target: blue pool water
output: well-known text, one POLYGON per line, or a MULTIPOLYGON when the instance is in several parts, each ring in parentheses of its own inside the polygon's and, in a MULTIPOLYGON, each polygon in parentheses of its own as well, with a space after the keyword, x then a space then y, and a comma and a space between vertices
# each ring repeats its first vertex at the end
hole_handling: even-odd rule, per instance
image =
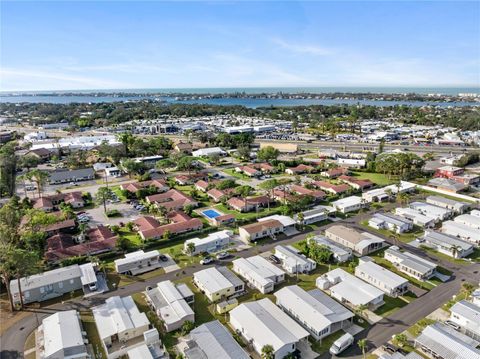
POLYGON ((211 219, 217 217, 221 215, 220 213, 212 209, 209 209, 204 211, 201 213, 211 219))

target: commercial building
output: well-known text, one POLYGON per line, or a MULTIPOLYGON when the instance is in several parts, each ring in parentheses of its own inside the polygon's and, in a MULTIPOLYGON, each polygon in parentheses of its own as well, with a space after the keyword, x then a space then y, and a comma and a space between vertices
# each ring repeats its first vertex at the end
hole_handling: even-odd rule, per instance
POLYGON ((384 292, 352 275, 341 268, 337 268, 317 278, 316 283, 317 287, 323 290, 329 290, 332 297, 336 299, 340 302, 348 305, 354 308, 361 306, 365 306, 371 310, 374 310, 384 304, 384 292))
POLYGON ((462 258, 472 254, 474 249, 473 245, 465 241, 459 239, 453 236, 433 231, 426 231, 422 238, 418 239, 420 243, 424 244, 436 250, 441 253, 448 255, 455 258, 462 258))
POLYGON ((385 241, 381 238, 367 232, 359 232, 352 228, 341 225, 332 225, 325 230, 325 236, 332 241, 352 250, 354 252, 359 255, 365 255, 382 248, 385 241))
POLYGON ((292 274, 299 273, 308 273, 312 271, 316 268, 316 262, 311 259, 304 256, 297 250, 293 246, 287 245, 288 246, 277 245, 275 248, 275 256, 279 258, 282 262, 282 266, 287 272, 292 274))
POLYGON ((176 347, 185 359, 215 359, 219 358, 226 359, 249 359, 250 357, 237 342, 230 333, 217 319, 203 324, 192 330, 186 337, 180 338, 180 342, 176 347))
POLYGON ((331 204, 337 211, 345 214, 350 212, 357 211, 365 207, 365 205, 364 201, 361 197, 357 196, 349 196, 351 197, 346 197, 333 202, 331 204))
POLYGON ((20 280, 15 279, 10 281, 10 291, 14 304, 20 304, 20 288, 24 304, 49 300, 80 289, 88 290, 89 287, 93 288, 96 287, 97 279, 92 263, 87 263, 82 265, 77 264, 48 271, 42 273, 20 278, 20 280))
POLYGON ((474 304, 465 300, 461 300, 453 305, 450 309, 450 320, 460 326, 462 332, 468 336, 480 342, 480 306, 474 304))
POLYGON ((296 285, 292 285, 283 288, 275 292, 276 303, 282 310, 288 314, 312 335, 315 339, 319 340, 342 329, 352 326, 354 314, 343 306, 318 289, 313 289, 308 292, 296 285))
POLYGON ((282 359, 287 355, 295 351, 299 342, 306 339, 310 334, 273 303, 268 298, 257 301, 244 303, 230 311, 230 324, 246 341, 251 344, 256 352, 260 355, 264 346, 270 344, 273 348, 274 359, 282 359))
POLYGON ((380 229, 385 229, 399 234, 413 230, 413 223, 412 221, 399 216, 385 213, 376 213, 368 220, 368 225, 373 228, 380 229))
POLYGON ((228 299, 239 295, 245 291, 244 282, 240 279, 226 267, 213 267, 193 273, 193 280, 195 284, 200 290, 211 302, 215 302, 228 299))
POLYGON ((415 347, 430 357, 437 359, 475 359, 480 357, 480 350, 475 348, 478 344, 478 342, 471 338, 451 328, 439 323, 434 323, 434 324, 427 326, 415 340, 415 347))
POLYGON ((141 313, 137 307, 131 296, 123 297, 115 296, 106 299, 104 304, 92 308, 92 312, 100 339, 104 350, 108 359, 114 359, 125 355, 131 349, 144 344, 146 340, 145 334, 154 331, 158 333, 156 329, 151 329, 151 325, 145 313, 141 313))
POLYGON ((359 263, 355 269, 355 275, 361 279, 383 291, 386 294, 392 297, 397 297, 402 295, 408 291, 408 280, 388 270, 377 264, 369 257, 361 257, 359 263))
POLYGON ((209 234, 206 238, 196 238, 188 239, 184 244, 184 252, 190 255, 197 255, 201 253, 208 253, 215 252, 227 247, 230 243, 233 233, 228 230, 224 230, 209 234))
POLYGON ((66 311, 60 311, 45 318, 39 327, 36 336, 36 341, 37 357, 43 359, 75 358, 82 359, 90 358, 90 354, 87 349, 88 340, 85 333, 82 328, 79 313, 75 310, 70 310, 66 311))
POLYGON ((153 250, 145 253, 142 249, 137 251, 125 254, 125 257, 114 261, 115 265, 115 269, 117 273, 121 274, 136 275, 140 274, 160 268, 162 265, 160 259, 160 252, 157 250, 153 250))
POLYGON ((346 247, 338 245, 334 242, 321 235, 317 235, 307 240, 309 241, 315 241, 319 245, 326 246, 332 253, 333 257, 336 262, 341 263, 349 260, 352 256, 352 250, 346 247))
POLYGON ((148 304, 161 320, 167 332, 170 332, 179 329, 187 321, 195 322, 195 316, 193 311, 190 306, 194 301, 194 294, 188 287, 186 284, 175 284, 168 280, 157 283, 159 284, 152 288, 147 288, 145 295, 148 304))
POLYGON ((233 261, 233 271, 241 276, 253 287, 265 294, 273 291, 275 284, 279 284, 285 280, 285 272, 274 265, 264 258, 258 255, 247 258, 240 258, 233 261))
POLYGON ((433 276, 436 270, 436 264, 411 253, 406 251, 401 251, 399 247, 395 246, 390 246, 384 253, 384 258, 390 262, 400 271, 412 277, 422 281, 428 279, 433 276))

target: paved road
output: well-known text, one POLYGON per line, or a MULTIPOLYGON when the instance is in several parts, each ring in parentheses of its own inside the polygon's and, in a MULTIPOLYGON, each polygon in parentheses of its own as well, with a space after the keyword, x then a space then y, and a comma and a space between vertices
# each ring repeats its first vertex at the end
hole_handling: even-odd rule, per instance
MULTIPOLYGON (((454 275, 450 281, 435 288, 421 297, 370 327, 369 329, 361 333, 359 337, 367 337, 369 341, 369 350, 374 349, 387 341, 395 334, 401 332, 419 320, 425 317, 451 298, 460 289, 462 281, 468 281, 474 283, 478 282, 479 278, 480 264, 462 265, 456 265, 450 262, 436 259, 438 264, 454 272, 454 275)), ((87 299, 80 298, 64 303, 60 303, 37 310, 31 310, 32 314, 24 318, 6 330, 0 338, 1 350, 0 359, 21 358, 23 355, 23 348, 27 337, 38 325, 43 318, 57 311, 73 309, 82 310, 88 310, 93 306, 102 304, 106 298, 116 295, 124 296, 143 291, 146 286, 153 286, 160 280, 175 280, 191 275, 195 272, 208 266, 195 265, 166 274, 148 280, 135 282, 125 287, 87 299)), ((307 234, 303 233, 290 238, 255 246, 238 253, 238 257, 246 257, 270 250, 279 243, 288 244, 304 239, 307 234)), ((362 356, 357 347, 352 347, 341 356, 355 358, 362 356)), ((424 252, 399 242, 400 247, 407 247, 411 251, 426 257, 424 252)), ((324 353, 321 359, 330 357, 329 353, 324 353)), ((229 261, 224 261, 219 264, 227 265, 229 261)), ((355 227, 357 223, 349 223, 355 227)))

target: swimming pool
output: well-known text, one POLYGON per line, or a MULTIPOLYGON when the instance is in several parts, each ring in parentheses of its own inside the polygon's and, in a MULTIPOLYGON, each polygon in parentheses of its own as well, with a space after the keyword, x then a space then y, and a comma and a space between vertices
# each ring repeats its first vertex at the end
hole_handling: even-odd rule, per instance
POLYGON ((207 217, 211 219, 216 217, 221 216, 221 213, 220 213, 213 209, 210 209, 203 211, 202 214, 207 217))

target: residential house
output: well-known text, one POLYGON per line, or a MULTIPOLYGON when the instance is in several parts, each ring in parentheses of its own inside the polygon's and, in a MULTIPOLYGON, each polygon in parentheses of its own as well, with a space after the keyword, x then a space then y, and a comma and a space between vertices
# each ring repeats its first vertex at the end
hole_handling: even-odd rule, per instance
POLYGON ((299 216, 297 213, 294 217, 298 224, 302 224, 307 225, 314 223, 323 221, 328 219, 330 212, 329 208, 323 207, 317 207, 310 210, 305 211, 301 212, 302 214, 303 219, 301 220, 300 221, 299 216))
POLYGON ((97 279, 92 263, 87 263, 82 265, 75 264, 70 266, 62 267, 41 273, 25 277, 20 278, 20 280, 14 279, 10 281, 10 291, 14 304, 20 304, 20 288, 22 295, 24 304, 44 301, 61 296, 67 293, 82 289, 88 289, 89 286, 96 287, 97 279))
POLYGON ((201 220, 197 218, 191 218, 182 212, 178 212, 174 211, 176 213, 176 217, 171 218, 172 223, 167 224, 156 227, 149 229, 139 231, 140 237, 144 240, 153 240, 161 238, 166 232, 170 235, 176 235, 201 229, 204 226, 201 220))
POLYGON ((275 237, 275 235, 288 231, 295 227, 296 222, 291 218, 287 216, 277 215, 272 215, 274 216, 269 216, 258 219, 258 222, 239 227, 239 234, 241 239, 245 241, 254 241, 262 238, 269 237, 275 237))
POLYGON ((319 201, 323 200, 326 196, 325 192, 324 192, 320 190, 313 190, 306 188, 305 187, 294 184, 290 186, 290 191, 296 194, 300 195, 313 197, 314 201, 319 201))
POLYGON ((332 253, 333 259, 338 263, 347 262, 352 256, 352 250, 348 248, 338 245, 335 242, 331 241, 325 237, 320 235, 315 235, 314 237, 308 238, 308 242, 312 241, 316 242, 319 246, 326 246, 332 253))
POLYGON ((43 162, 49 160, 52 154, 53 153, 49 150, 45 148, 36 148, 38 149, 33 149, 28 151, 25 155, 26 156, 32 156, 38 159, 43 162))
POLYGON ((433 196, 428 196, 426 199, 426 203, 430 204, 450 210, 451 210, 458 214, 461 214, 465 212, 469 209, 471 205, 469 203, 455 200, 451 199, 441 196, 437 196, 431 195, 433 196))
POLYGON ((441 229, 443 233, 456 237, 467 242, 471 243, 476 246, 480 246, 480 235, 478 229, 472 227, 456 221, 447 221, 443 223, 441 229))
POLYGON ((271 292, 274 290, 274 285, 283 282, 285 279, 285 272, 274 265, 264 258, 258 255, 247 258, 239 258, 233 261, 233 271, 243 277, 252 287, 257 289, 263 294, 271 292))
POLYGON ((423 237, 419 239, 419 242, 438 251, 439 252, 450 256, 456 258, 462 258, 467 256, 473 253, 474 248, 472 244, 465 241, 459 239, 453 236, 442 233, 431 231, 426 231, 423 237))
POLYGON ((346 158, 337 158, 336 163, 340 166, 350 168, 361 168, 365 167, 366 163, 366 159, 346 158))
POLYGON ((209 185, 209 183, 204 180, 200 180, 196 182, 194 186, 198 191, 207 192, 209 185))
POLYGON ((423 228, 433 228, 436 222, 436 218, 422 214, 414 209, 408 208, 397 207, 395 210, 395 214, 412 221, 414 225, 419 226, 423 228))
POLYGON ((145 198, 148 203, 151 203, 158 207, 164 207, 167 211, 176 210, 182 210, 186 206, 198 207, 198 202, 189 196, 182 192, 175 189, 171 189, 166 192, 148 196, 145 198))
POLYGON ((159 192, 163 192, 161 193, 168 191, 169 189, 168 185, 162 180, 146 180, 148 181, 132 182, 134 183, 122 184, 121 183, 120 188, 134 194, 138 192, 139 190, 147 188, 154 188, 159 192))
POLYGON ((424 215, 435 218, 437 221, 441 221, 445 220, 449 218, 453 215, 453 211, 449 209, 444 208, 423 202, 413 202, 409 204, 409 207, 424 215))
POLYGON ((328 290, 331 296, 340 302, 348 305, 353 308, 364 307, 374 310, 384 304, 384 292, 372 285, 365 282, 351 274, 340 268, 337 268, 317 278, 316 281, 316 286, 323 290, 328 290))
POLYGON ((227 267, 220 266, 216 267, 212 267, 193 273, 193 279, 194 283, 199 289, 211 302, 223 301, 239 295, 245 291, 244 282, 241 280, 232 272, 227 267))
POLYGON ((95 179, 95 173, 93 168, 85 168, 81 169, 64 171, 55 171, 50 173, 49 180, 49 184, 52 185, 58 184, 69 183, 73 182, 73 183, 82 181, 93 180, 95 179))
POLYGON ((338 177, 339 180, 349 185, 354 188, 354 189, 363 191, 370 188, 374 186, 373 182, 367 179, 357 179, 353 177, 345 175, 342 175, 338 177))
POLYGON ((457 193, 465 190, 469 187, 468 186, 462 183, 454 181, 450 179, 446 178, 441 178, 437 177, 439 178, 433 178, 427 182, 427 185, 442 190, 454 193, 457 193))
POLYGON ((480 228, 480 217, 475 216, 470 214, 463 214, 454 218, 453 221, 460 224, 470 227, 474 229, 479 230, 480 228))
POLYGON ((195 322, 195 316, 194 312, 190 306, 194 301, 194 295, 193 293, 186 284, 175 284, 169 280, 168 280, 157 283, 156 287, 148 288, 145 292, 145 297, 149 305, 161 320, 164 327, 167 332, 170 332, 181 328, 186 321, 195 322))
POLYGON ((197 157, 203 157, 220 156, 224 156, 228 154, 225 151, 219 147, 213 147, 211 148, 203 148, 193 151, 192 152, 192 156, 197 157))
POLYGON ((436 264, 430 261, 424 259, 418 256, 407 251, 401 251, 399 247, 395 246, 392 246, 384 252, 384 258, 393 264, 397 270, 406 274, 409 276, 421 281, 427 280, 432 277, 435 273, 437 268, 436 264))
POLYGON ((480 306, 465 300, 461 300, 453 305, 450 309, 450 320, 460 326, 462 332, 468 336, 480 342, 480 306))
POLYGON ((213 189, 208 190, 207 194, 209 198, 218 203, 218 202, 222 202, 224 200, 228 198, 228 194, 224 191, 215 188, 211 188, 213 189))
POLYGON ((352 228, 341 225, 333 225, 325 230, 325 236, 332 241, 350 249, 357 254, 362 256, 378 250, 382 248, 385 242, 383 239, 367 232, 359 232, 352 228))
POLYGON ((288 168, 284 171, 288 174, 293 175, 298 175, 306 173, 310 173, 314 171, 314 167, 308 165, 300 164, 295 167, 288 168))
POLYGON ((175 151, 180 153, 191 154, 193 149, 193 145, 190 143, 183 142, 179 142, 174 145, 174 149, 175 151))
POLYGON ((151 332, 149 330, 158 331, 155 329, 151 329, 151 325, 145 313, 140 312, 131 296, 124 297, 114 296, 105 300, 104 304, 92 308, 92 312, 95 322, 101 343, 108 359, 115 359, 124 356, 130 350, 145 343, 145 333, 151 332))
POLYGON ((160 252, 157 250, 153 250, 145 253, 142 249, 131 253, 126 253, 124 258, 114 260, 116 272, 120 274, 137 275, 147 272, 155 270, 162 267, 162 264, 160 258, 160 252))
POLYGON ((226 359, 249 359, 250 357, 237 342, 230 333, 217 319, 203 324, 193 329, 186 337, 180 338, 180 342, 176 347, 185 359, 215 359, 219 358, 226 359))
POLYGON ((360 197, 358 196, 350 196, 335 201, 330 204, 337 210, 337 211, 345 214, 346 213, 357 211, 365 207, 366 205, 365 201, 360 197))
POLYGON ((355 275, 366 282, 375 286, 389 296, 396 297, 403 295, 408 291, 408 280, 392 272, 377 264, 369 257, 361 257, 358 264, 355 268, 355 275))
POLYGON ((219 251, 225 248, 230 244, 233 233, 228 230, 224 230, 209 234, 207 237, 201 238, 195 238, 189 239, 184 242, 184 252, 190 255, 197 255, 203 253, 210 253, 219 251))
POLYGON ((271 345, 274 351, 273 355, 274 359, 282 359, 287 355, 295 351, 299 342, 306 339, 310 334, 305 330, 278 307, 269 299, 266 298, 261 300, 244 303, 230 311, 230 325, 244 338, 245 342, 250 343, 256 352, 260 355, 265 345, 271 345))
POLYGON ((324 181, 316 181, 312 183, 318 188, 322 190, 330 193, 336 195, 342 194, 347 192, 351 189, 350 188, 349 186, 345 184, 341 184, 337 185, 324 181))
POLYGON ((395 215, 386 213, 376 213, 369 219, 368 224, 369 226, 378 229, 385 229, 399 234, 413 230, 413 222, 400 216, 395 215))
POLYGON ((174 178, 175 182, 180 185, 191 185, 197 182, 197 181, 202 180, 207 181, 208 179, 208 174, 205 172, 197 172, 193 173, 176 175, 174 178))
POLYGON ((85 202, 82 196, 82 192, 76 191, 75 192, 63 193, 58 193, 56 194, 43 196, 35 200, 33 204, 33 208, 42 210, 46 212, 50 212, 60 209, 59 205, 62 203, 69 205, 75 209, 81 208, 85 206, 85 202))
POLYGON ((227 201, 227 205, 231 208, 236 210, 240 212, 249 212, 253 210, 257 210, 259 208, 263 207, 267 207, 272 201, 268 196, 262 195, 260 196, 249 197, 245 199, 244 198, 236 197, 231 198, 227 201))
POLYGON ((480 350, 475 348, 479 342, 443 324, 437 322, 426 327, 422 332, 415 340, 414 346, 423 353, 432 358, 439 359, 447 359, 451 358, 458 359, 474 359, 480 357, 480 350))
POLYGON ((35 336, 36 346, 35 346, 38 358, 45 359, 72 358, 85 359, 91 358, 87 348, 88 339, 82 327, 79 313, 75 310, 67 310, 55 313, 43 319, 41 325, 39 326, 35 336))
POLYGON ((341 167, 337 167, 339 168, 335 168, 320 172, 320 175, 327 178, 333 179, 337 178, 342 175, 348 175, 349 171, 347 168, 341 167))
POLYGON ((250 177, 258 177, 262 175, 262 172, 259 170, 253 167, 247 166, 239 166, 235 168, 236 173, 237 172, 242 173, 247 176, 250 177))
POLYGON ((304 256, 297 250, 293 246, 287 245, 288 246, 276 245, 275 248, 275 256, 282 261, 282 268, 286 271, 291 274, 300 273, 308 273, 312 271, 316 268, 316 262, 311 259, 304 256))
POLYGON ((354 314, 349 310, 333 299, 318 289, 313 289, 308 292, 296 285, 292 285, 283 288, 275 292, 276 304, 285 312, 312 335, 316 340, 320 340, 342 329, 348 328, 352 325, 354 314))
POLYGON ((222 215, 211 218, 208 219, 209 223, 210 223, 214 226, 226 226, 231 225, 234 223, 235 223, 236 218, 235 217, 233 214, 226 214, 222 215))

